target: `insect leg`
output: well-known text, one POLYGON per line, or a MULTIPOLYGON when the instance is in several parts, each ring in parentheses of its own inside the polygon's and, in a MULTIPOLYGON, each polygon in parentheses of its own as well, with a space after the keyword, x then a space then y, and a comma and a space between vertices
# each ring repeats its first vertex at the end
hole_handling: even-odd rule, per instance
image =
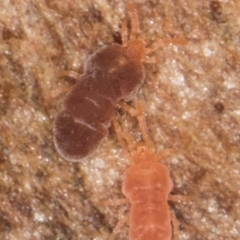
POLYGON ((171 211, 171 220, 173 228, 173 240, 178 240, 179 232, 179 225, 178 221, 173 213, 171 211))
POLYGON ((165 45, 170 44, 183 45, 187 44, 187 40, 183 38, 171 38, 169 39, 161 39, 155 42, 150 46, 152 47, 146 48, 146 54, 153 53, 151 52, 157 51, 155 50, 165 45))
POLYGON ((128 112, 131 116, 135 116, 135 117, 137 116, 136 109, 127 104, 123 101, 120 101, 117 105, 118 108, 122 108, 124 111, 128 112))
POLYGON ((191 201, 191 198, 187 196, 183 195, 169 195, 168 201, 177 202, 181 201, 182 202, 191 201))
POLYGON ((127 214, 124 218, 120 220, 114 228, 111 234, 108 239, 109 240, 113 240, 116 236, 119 231, 125 224, 128 220, 129 216, 129 214, 127 214))
POLYGON ((113 199, 104 200, 103 203, 107 205, 117 205, 115 206, 120 205, 124 205, 129 204, 129 200, 126 198, 122 199, 117 199, 111 200, 113 199))
POLYGON ((154 56, 148 57, 150 56, 145 56, 145 57, 142 61, 142 62, 147 63, 153 64, 157 63, 156 57, 154 56))

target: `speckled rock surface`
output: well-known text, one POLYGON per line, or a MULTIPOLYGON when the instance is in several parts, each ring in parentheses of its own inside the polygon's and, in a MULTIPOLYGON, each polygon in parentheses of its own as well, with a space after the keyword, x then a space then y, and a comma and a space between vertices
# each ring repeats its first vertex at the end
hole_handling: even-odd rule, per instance
MULTIPOLYGON (((97 151, 82 162, 74 163, 67 162, 58 155, 53 145, 52 130, 54 117, 66 93, 74 83, 73 79, 59 78, 59 73, 64 70, 72 70, 81 74, 87 57, 101 47, 116 42, 120 42, 119 30, 123 20, 128 16, 124 1, 81 1, 73 0, 43 1, 12 1, 4 0, 0 4, 0 166, 0 239, 10 240, 57 239, 106 240, 119 219, 125 216, 129 206, 113 206, 108 204, 106 200, 122 199, 121 188, 122 174, 129 164, 127 160, 121 156, 121 149, 112 130, 97 151)), ((240 23, 239 18, 240 4, 236 1, 211 1, 182 0, 178 1, 135 1, 140 23, 139 35, 144 36, 149 44, 160 38, 185 37, 189 43, 184 46, 172 45, 164 46, 155 53, 159 64, 146 64, 146 80, 137 97, 143 105, 150 134, 157 152, 161 153, 164 149, 173 148, 174 152, 161 160, 169 167, 174 184, 173 194, 187 195, 191 200, 184 202, 171 203, 170 207, 180 224, 179 240, 195 239, 210 240, 228 240, 239 239, 240 231, 240 208, 239 204, 240 192, 240 58, 240 23)), ((128 129, 137 135, 138 128, 133 119, 123 117, 122 121, 128 129)), ((121 240, 128 239, 128 227, 126 224, 115 238, 121 240)))

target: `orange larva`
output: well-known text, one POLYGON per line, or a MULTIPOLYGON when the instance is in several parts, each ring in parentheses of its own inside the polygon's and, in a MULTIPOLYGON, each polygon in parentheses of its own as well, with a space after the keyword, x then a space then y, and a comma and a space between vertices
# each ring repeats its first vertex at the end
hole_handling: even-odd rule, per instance
MULTIPOLYGON (((168 204, 169 195, 173 187, 168 168, 163 164, 159 162, 159 155, 156 155, 153 151, 152 144, 147 132, 145 121, 142 114, 141 104, 137 103, 136 108, 140 126, 145 144, 136 145, 128 132, 122 130, 119 124, 114 119, 113 123, 119 140, 129 160, 131 165, 125 172, 123 178, 122 191, 123 193, 129 201, 131 206, 128 218, 129 218, 129 240, 171 240, 173 230, 171 224, 171 215, 168 204)), ((108 239, 109 240, 115 239, 116 233, 116 228, 108 239)), ((177 236, 176 231, 177 233, 177 228, 175 228, 175 236, 177 236)), ((176 222, 172 218, 174 226, 176 222)))
MULTIPOLYGON (((120 100, 129 101, 135 97, 144 80, 145 75, 142 62, 154 62, 153 58, 147 58, 147 55, 163 44, 174 42, 172 39, 157 41, 150 48, 146 48, 144 40, 136 37, 138 26, 136 11, 129 5, 130 14, 132 26, 129 39, 127 39, 127 25, 125 20, 121 32, 123 45, 115 44, 104 47, 89 57, 85 65, 84 72, 81 78, 65 98, 62 108, 56 117, 54 125, 54 141, 56 148, 61 156, 67 160, 72 161, 78 161, 93 152, 107 134, 111 123, 114 117, 114 113, 116 105, 120 100)), ((182 43, 182 40, 175 39, 175 42, 182 43)))

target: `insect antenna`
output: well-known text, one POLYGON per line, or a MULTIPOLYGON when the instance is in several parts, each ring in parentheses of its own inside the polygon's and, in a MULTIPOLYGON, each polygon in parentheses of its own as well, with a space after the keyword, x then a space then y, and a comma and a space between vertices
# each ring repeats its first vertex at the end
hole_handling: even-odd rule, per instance
POLYGON ((123 150, 122 154, 127 158, 129 159, 131 163, 133 162, 133 158, 132 157, 134 150, 134 141, 130 134, 123 130, 122 129, 120 125, 117 121, 118 120, 113 120, 112 123, 113 126, 117 136, 119 142, 123 150))
POLYGON ((122 45, 125 46, 127 45, 128 37, 127 22, 126 18, 123 22, 121 29, 121 35, 122 41, 122 45))
POLYGON ((136 39, 138 28, 138 20, 137 13, 135 9, 133 4, 129 3, 127 5, 127 9, 128 9, 131 20, 131 25, 130 40, 136 39))
POLYGON ((135 103, 136 113, 139 124, 140 129, 142 134, 143 139, 148 148, 152 150, 154 152, 153 142, 152 141, 149 136, 147 127, 143 111, 142 107, 139 101, 136 101, 135 103))
MULTIPOLYGON (((134 101, 134 104, 135 108, 130 106, 124 102, 122 101, 118 103, 117 107, 121 108, 132 116, 137 118, 142 136, 143 139, 148 148, 152 150, 154 149, 152 141, 149 136, 149 135, 146 123, 145 118, 142 107, 141 103, 138 101, 134 101)), ((133 143, 128 142, 129 146, 132 145, 133 145, 134 141, 132 137, 126 132, 125 134, 128 135, 126 140, 127 142, 127 139, 131 139, 131 142, 133 143)), ((122 132, 124 132, 123 129, 122 132)))

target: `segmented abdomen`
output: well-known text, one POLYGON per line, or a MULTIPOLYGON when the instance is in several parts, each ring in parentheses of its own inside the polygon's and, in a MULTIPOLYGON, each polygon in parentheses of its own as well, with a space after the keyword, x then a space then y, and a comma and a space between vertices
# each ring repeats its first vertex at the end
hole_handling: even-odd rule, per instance
POLYGON ((130 240, 170 240, 172 236, 171 220, 168 202, 168 196, 173 186, 167 167, 162 164, 157 162, 153 162, 147 167, 143 164, 138 164, 130 166, 126 171, 124 175, 123 189, 123 194, 129 199, 131 204, 130 213, 130 225, 129 236, 130 240))

